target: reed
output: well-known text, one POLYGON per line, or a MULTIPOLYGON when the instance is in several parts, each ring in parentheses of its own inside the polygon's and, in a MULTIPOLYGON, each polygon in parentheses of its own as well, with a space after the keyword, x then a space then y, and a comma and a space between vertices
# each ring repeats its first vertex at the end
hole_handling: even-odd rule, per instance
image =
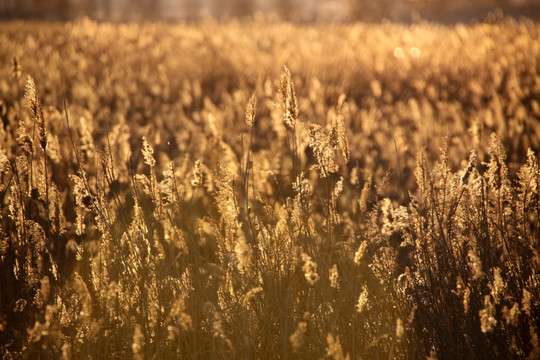
POLYGON ((0 24, 0 63, 9 65, 0 69, 0 352, 7 358, 213 358, 374 358, 509 358, 540 358, 540 196, 539 144, 538 25, 522 20, 448 28, 431 25, 316 25, 304 27, 272 22, 122 25, 98 24, 86 20, 69 24, 0 24))

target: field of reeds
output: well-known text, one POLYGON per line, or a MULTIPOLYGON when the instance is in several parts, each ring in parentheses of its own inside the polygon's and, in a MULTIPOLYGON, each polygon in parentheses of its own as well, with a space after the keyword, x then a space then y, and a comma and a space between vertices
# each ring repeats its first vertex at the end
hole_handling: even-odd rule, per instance
POLYGON ((492 22, 445 27, 429 24, 294 25, 268 21, 186 24, 115 25, 84 20, 69 24, 0 23, 0 355, 7 359, 257 359, 427 359, 540 358, 540 169, 540 24, 499 18, 492 22))

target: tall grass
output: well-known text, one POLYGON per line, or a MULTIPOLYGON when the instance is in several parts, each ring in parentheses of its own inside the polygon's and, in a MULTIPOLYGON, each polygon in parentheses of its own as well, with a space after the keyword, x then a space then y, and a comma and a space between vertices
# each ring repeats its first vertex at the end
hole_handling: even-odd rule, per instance
POLYGON ((7 358, 425 358, 539 358, 540 314, 540 220, 537 118, 537 25, 505 21, 498 24, 439 28, 426 24, 406 28, 395 25, 362 25, 300 28, 278 23, 127 26, 85 22, 68 25, 0 24, 0 42, 7 51, 0 74, 0 204, 0 351, 7 358), (176 48, 189 51, 189 58, 170 55, 176 48), (413 45, 416 50, 408 53, 395 52, 413 45), (440 34, 447 36, 442 45, 434 42, 440 34), (328 57, 315 57, 320 46, 328 57))

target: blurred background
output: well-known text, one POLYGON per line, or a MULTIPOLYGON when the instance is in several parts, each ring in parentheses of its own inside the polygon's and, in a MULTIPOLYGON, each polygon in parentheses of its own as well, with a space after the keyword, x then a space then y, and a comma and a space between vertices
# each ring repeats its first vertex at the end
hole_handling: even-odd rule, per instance
POLYGON ((524 16, 536 20, 540 19, 540 0, 362 0, 0 0, 0 20, 11 20, 15 19, 63 21, 87 17, 97 21, 140 22, 138 21, 196 21, 210 17, 220 20, 250 17, 259 14, 297 22, 314 22, 381 21, 385 19, 401 22, 414 22, 421 19, 445 23, 468 22, 485 19, 494 12, 518 18, 524 16))

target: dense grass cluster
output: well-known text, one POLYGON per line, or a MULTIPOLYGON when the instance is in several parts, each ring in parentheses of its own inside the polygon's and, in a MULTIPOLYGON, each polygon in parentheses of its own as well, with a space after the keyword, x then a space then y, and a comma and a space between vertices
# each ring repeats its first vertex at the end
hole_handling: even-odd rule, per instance
POLYGON ((334 25, 300 26, 267 22, 185 25, 109 25, 83 21, 71 24, 0 23, 0 312, 0 352, 7 358, 334 358, 471 358, 540 358, 540 173, 537 154, 540 149, 540 27, 534 23, 506 21, 448 28, 431 25, 334 25))

